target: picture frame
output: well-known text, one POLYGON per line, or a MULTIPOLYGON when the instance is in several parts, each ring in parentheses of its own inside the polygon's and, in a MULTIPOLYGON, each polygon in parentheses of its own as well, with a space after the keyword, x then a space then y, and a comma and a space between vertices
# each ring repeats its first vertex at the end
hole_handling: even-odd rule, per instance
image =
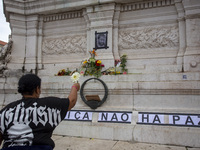
POLYGON ((107 45, 107 39, 108 31, 104 32, 97 32, 96 30, 95 35, 95 49, 94 47, 95 50, 100 49, 105 49, 109 48, 107 45))

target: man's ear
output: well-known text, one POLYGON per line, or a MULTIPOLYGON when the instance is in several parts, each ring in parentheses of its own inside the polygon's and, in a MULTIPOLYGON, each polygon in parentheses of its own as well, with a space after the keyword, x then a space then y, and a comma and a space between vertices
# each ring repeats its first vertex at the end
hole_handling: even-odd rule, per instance
POLYGON ((39 86, 38 85, 35 91, 38 96, 41 94, 41 90, 39 86))

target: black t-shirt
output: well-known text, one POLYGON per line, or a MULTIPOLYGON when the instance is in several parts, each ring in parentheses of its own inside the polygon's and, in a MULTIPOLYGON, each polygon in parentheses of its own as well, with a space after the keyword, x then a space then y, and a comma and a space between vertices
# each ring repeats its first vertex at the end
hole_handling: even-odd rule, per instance
POLYGON ((4 108, 0 112, 0 130, 3 135, 4 143, 3 147, 18 146, 43 145, 49 145, 54 148, 55 145, 52 139, 51 140, 52 133, 56 126, 64 119, 68 109, 69 105, 69 98, 46 97, 44 98, 31 98, 23 99, 13 102, 9 104, 4 108))

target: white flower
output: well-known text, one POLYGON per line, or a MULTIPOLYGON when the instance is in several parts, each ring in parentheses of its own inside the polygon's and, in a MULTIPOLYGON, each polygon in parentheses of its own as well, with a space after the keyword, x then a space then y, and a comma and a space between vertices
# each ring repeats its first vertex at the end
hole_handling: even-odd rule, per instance
POLYGON ((78 83, 78 81, 81 75, 77 72, 76 72, 72 74, 71 79, 73 83, 78 83))

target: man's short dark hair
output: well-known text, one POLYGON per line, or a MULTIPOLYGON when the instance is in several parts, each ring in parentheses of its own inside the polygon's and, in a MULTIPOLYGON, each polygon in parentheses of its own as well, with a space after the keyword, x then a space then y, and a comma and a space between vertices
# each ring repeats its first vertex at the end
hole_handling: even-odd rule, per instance
POLYGON ((40 89, 41 85, 41 80, 37 75, 33 74, 25 74, 27 75, 23 75, 19 80, 18 85, 18 92, 22 94, 23 95, 32 95, 34 91, 38 86, 40 89))

